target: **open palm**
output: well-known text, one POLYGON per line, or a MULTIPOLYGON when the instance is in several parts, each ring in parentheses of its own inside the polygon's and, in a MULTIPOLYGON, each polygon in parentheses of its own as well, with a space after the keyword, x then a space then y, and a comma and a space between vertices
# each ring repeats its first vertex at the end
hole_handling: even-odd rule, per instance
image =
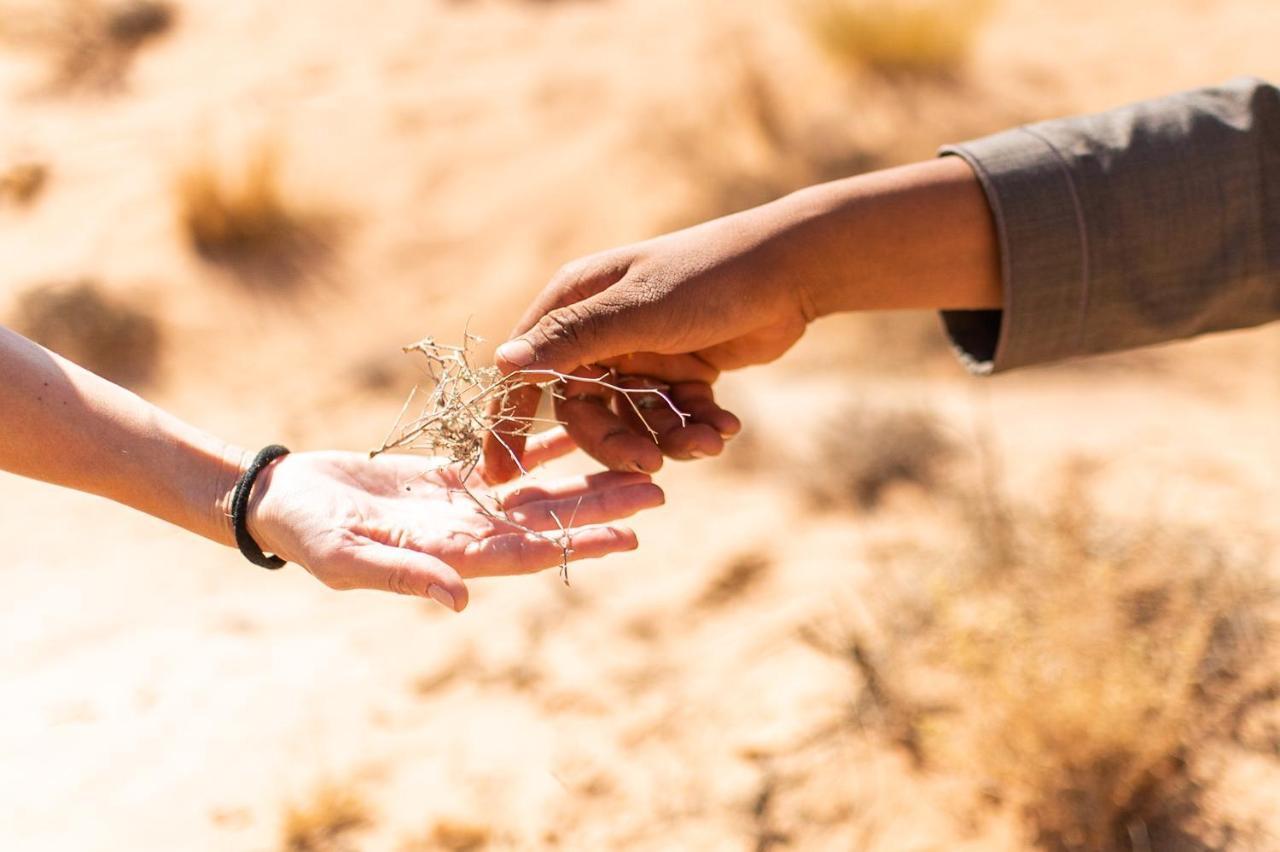
MULTIPOLYGON (((464 579, 535 572, 573 560, 598 557, 636 548, 632 531, 606 524, 663 503, 663 493, 645 474, 608 472, 543 482, 527 477, 500 491, 485 486, 481 471, 467 473, 458 465, 441 466, 434 460, 402 455, 386 455, 373 459, 357 453, 328 452, 288 455, 274 464, 258 479, 250 509, 250 532, 263 548, 301 566, 334 589, 375 589, 431 598, 460 612, 469 599, 464 579)), ((527 470, 574 450, 574 442, 561 429, 530 439, 524 460, 527 470)))

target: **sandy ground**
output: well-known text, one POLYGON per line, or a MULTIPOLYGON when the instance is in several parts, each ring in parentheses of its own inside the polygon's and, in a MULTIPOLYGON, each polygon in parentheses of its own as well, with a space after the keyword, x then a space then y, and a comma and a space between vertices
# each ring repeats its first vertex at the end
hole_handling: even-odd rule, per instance
MULTIPOLYGON (((269 576, 222 549, 100 501, 12 478, 0 479, 5 594, 0 602, 0 846, 25 850, 257 850, 277 848, 282 812, 325 782, 358 788, 374 813, 356 848, 391 851, 443 824, 483 828, 495 848, 755 850, 781 824, 793 848, 1018 849, 1009 821, 996 816, 975 827, 951 781, 915 777, 893 751, 846 731, 812 762, 849 761, 840 790, 805 787, 766 808, 778 764, 843 715, 855 688, 848 669, 799 641, 800 628, 853 612, 871 575, 866 548, 894 535, 945 536, 922 493, 867 519, 810 511, 802 495, 812 430, 841 398, 931 406, 963 442, 991 428, 1012 493, 1039 494, 1065 458, 1102 457, 1120 505, 1280 535, 1280 333, 1266 329, 1131 357, 972 382, 941 351, 935 334, 908 318, 882 339, 869 321, 826 321, 783 363, 726 379, 724 390, 755 434, 719 461, 664 470, 668 507, 637 520, 640 552, 574 569, 571 589, 553 575, 479 583, 462 618, 390 596, 331 593, 296 569, 269 576), (762 574, 724 593, 709 592, 737 560, 763 554, 762 574)), ((28 285, 90 274, 114 291, 145 296, 167 329, 162 380, 147 394, 191 420, 244 445, 366 448, 380 440, 412 378, 396 348, 425 334, 457 337, 463 324, 498 339, 554 267, 577 254, 656 233, 700 202, 698 165, 707 157, 767 169, 770 155, 734 106, 730 56, 763 57, 788 113, 845 122, 878 163, 927 155, 937 144, 1007 123, 1107 105, 1246 73, 1280 79, 1280 6, 1259 0, 1047 4, 1004 0, 984 34, 962 92, 887 93, 825 65, 791 23, 788 4, 641 0, 605 2, 282 2, 234 4, 189 0, 176 31, 140 54, 127 91, 107 97, 40 95, 40 56, 0 50, 0 157, 35 157, 52 165, 51 188, 31 210, 0 210, 0 312, 28 285), (187 249, 175 224, 174 176, 207 157, 232 163, 265 139, 284 152, 290 190, 342 220, 339 254, 314 288, 283 303, 253 299, 187 249), (370 387, 369 371, 389 371, 388 387, 370 387)), ((1280 786, 1275 767, 1262 766, 1237 801, 1265 803, 1280 786)))

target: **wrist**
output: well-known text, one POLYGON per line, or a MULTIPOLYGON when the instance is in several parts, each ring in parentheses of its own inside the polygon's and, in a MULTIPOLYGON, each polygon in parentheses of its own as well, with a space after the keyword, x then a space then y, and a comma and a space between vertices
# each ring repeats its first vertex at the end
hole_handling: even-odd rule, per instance
POLYGON ((208 502, 208 528, 213 530, 213 538, 220 543, 235 548, 236 544, 232 516, 232 496, 237 482, 250 465, 253 458, 252 454, 242 448, 227 444, 220 454, 220 463, 215 470, 210 485, 210 498, 208 502))
POLYGON ((780 284, 784 297, 792 300, 807 322, 854 308, 855 266, 844 262, 847 241, 855 238, 846 232, 847 223, 843 222, 849 200, 844 189, 836 184, 824 184, 798 190, 760 209, 768 216, 766 225, 771 231, 771 241, 775 244, 778 267, 787 271, 780 284))
MULTIPOLYGON (((271 498, 271 492, 281 465, 288 463, 289 458, 286 454, 270 462, 258 473, 251 487, 245 517, 245 527, 253 541, 264 553, 280 557, 286 562, 299 562, 297 558, 290 553, 279 533, 278 516, 274 509, 275 502, 271 498)), ((250 453, 249 464, 255 458, 250 453)))
POLYGON ((790 242, 796 247, 789 258, 804 274, 799 286, 814 317, 849 311, 996 308, 1001 305, 999 253, 988 202, 970 167, 957 157, 947 157, 844 179, 802 190, 784 199, 795 236, 790 242))

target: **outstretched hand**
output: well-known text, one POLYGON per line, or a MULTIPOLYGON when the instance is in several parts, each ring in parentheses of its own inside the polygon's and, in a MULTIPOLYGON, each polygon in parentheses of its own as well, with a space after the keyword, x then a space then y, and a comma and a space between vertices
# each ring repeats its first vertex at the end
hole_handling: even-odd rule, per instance
MULTIPOLYGON (((289 455, 272 464, 259 478, 250 507, 249 530, 263 549, 300 565, 333 589, 374 589, 430 598, 458 612, 468 604, 467 578, 532 573, 573 560, 592 558, 636 548, 635 533, 609 523, 664 502, 662 491, 643 474, 606 472, 545 482, 526 480, 501 491, 485 487, 480 470, 466 477, 458 464, 442 467, 423 457, 387 454, 373 459, 357 453, 324 452, 289 455)), ((529 470, 575 449, 574 441, 561 429, 529 438, 523 465, 529 470)))
MULTIPOLYGON (((668 382, 710 382, 718 372, 775 360, 799 340, 810 320, 841 311, 895 309, 995 309, 1003 305, 997 238, 986 196, 972 169, 959 156, 844 179, 802 190, 762 206, 638 244, 589 257, 565 266, 534 301, 509 341, 497 349, 497 366, 505 372, 543 369, 565 373, 598 364, 668 382)), ((563 417, 584 450, 613 468, 653 470, 654 450, 618 433, 628 424, 583 409, 563 417)), ((695 421, 714 426, 720 421, 703 389, 704 416, 695 411, 695 421)), ((715 446, 709 439, 699 449, 715 446)))
MULTIPOLYGON (((768 208, 760 208, 632 246, 582 259, 564 267, 538 296, 515 329, 513 339, 499 348, 496 363, 505 372, 547 370, 568 373, 585 369, 594 376, 611 369, 623 384, 633 377, 670 386, 672 402, 690 416, 685 424, 666 407, 653 406, 643 421, 626 401, 596 388, 570 386, 556 412, 583 449, 611 469, 655 472, 664 457, 693 458, 716 455, 740 428, 737 418, 716 405, 711 387, 721 371, 772 361, 798 341, 811 317, 802 289, 793 283, 803 275, 788 263, 779 233, 786 229, 769 215, 768 208)), ((519 467, 501 458, 506 453, 491 437, 486 456, 494 482, 516 476, 519 467)), ((522 391, 507 403, 517 419, 531 416, 539 401, 537 388, 522 391)), ((519 436, 503 436, 507 443, 518 446, 519 436)))

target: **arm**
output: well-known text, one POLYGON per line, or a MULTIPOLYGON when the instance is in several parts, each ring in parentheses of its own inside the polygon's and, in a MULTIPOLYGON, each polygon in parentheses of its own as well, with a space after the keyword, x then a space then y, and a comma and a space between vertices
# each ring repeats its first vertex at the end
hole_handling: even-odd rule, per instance
MULTIPOLYGON (((616 365, 626 352, 695 358, 716 371, 774 360, 796 342, 810 320, 835 311, 905 308, 941 308, 952 339, 976 372, 987 372, 1263 323, 1280 315, 1280 92, 1259 81, 1245 80, 1090 116, 1047 122, 943 150, 949 157, 809 188, 761 207, 567 265, 542 292, 496 357, 503 370, 544 366, 566 372, 584 364, 616 365)), ((613 465, 598 448, 601 433, 570 423, 585 450, 613 465)))
MULTIPOLYGON (((692 445, 703 455, 714 455, 738 429, 736 418, 715 406, 706 384, 720 372, 776 359, 796 342, 813 319, 839 311, 939 307, 973 309, 999 306, 1001 297, 995 230, 983 193, 970 168, 960 159, 948 158, 815 186, 759 207, 629 247, 586 258, 564 267, 525 314, 514 339, 497 350, 498 365, 504 370, 549 369, 567 373, 583 365, 600 364, 626 374, 654 376, 689 394, 675 400, 695 418, 685 428, 672 418, 650 423, 667 455, 691 457, 680 451, 692 445)), ((648 431, 616 401, 568 396, 557 405, 559 417, 585 451, 613 469, 655 471, 662 460, 648 431)), ((503 447, 490 443, 485 463, 503 479, 517 475, 503 447)), ((537 396, 513 400, 517 416, 529 416, 536 408, 537 396)))
MULTIPOLYGON (((662 493, 643 476, 609 474, 530 485, 505 493, 489 493, 455 467, 441 468, 420 457, 386 456, 374 460, 357 453, 300 453, 275 461, 255 483, 248 519, 249 532, 263 549, 303 566, 329 587, 378 589, 431 598, 457 611, 468 603, 464 578, 530 572, 560 564, 562 559, 590 558, 636 547, 632 532, 604 524, 662 502, 662 493), (559 518, 574 518, 579 526, 563 530, 559 518)), ((250 459, 243 450, 212 437, 6 329, 0 328, 0 469, 96 494, 148 513, 217 542, 235 546, 229 515, 230 491, 250 459)), ((530 467, 572 451, 573 443, 560 431, 530 440, 530 467)))
POLYGON ((133 394, 98 377, 10 331, 0 327, 0 469, 98 495, 154 515, 224 545, 235 547, 229 516, 229 495, 247 461, 245 452, 200 431, 148 404, 133 394))

